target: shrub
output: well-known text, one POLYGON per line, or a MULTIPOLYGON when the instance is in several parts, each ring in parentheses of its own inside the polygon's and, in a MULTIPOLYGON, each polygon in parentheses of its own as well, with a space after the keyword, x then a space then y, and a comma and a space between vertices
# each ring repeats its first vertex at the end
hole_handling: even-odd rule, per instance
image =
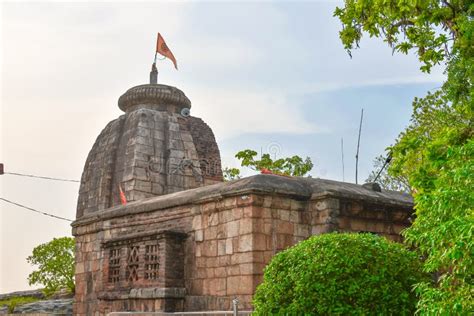
POLYGON ((49 242, 38 246, 33 249, 32 255, 27 258, 27 261, 32 264, 38 266, 38 270, 33 271, 29 276, 28 279, 30 285, 37 284, 41 284, 45 286, 44 291, 45 295, 50 295, 61 289, 65 289, 72 293, 75 287, 74 282, 74 249, 75 245, 74 238, 68 237, 64 237, 60 238, 55 238, 49 242))
POLYGON ((312 237, 276 255, 265 269, 263 283, 258 286, 253 300, 256 315, 284 314, 297 315, 309 314, 318 315, 366 315, 370 314, 399 315, 414 314, 417 299, 412 286, 425 279, 421 269, 421 264, 416 255, 408 250, 402 245, 372 234, 331 233, 312 237))

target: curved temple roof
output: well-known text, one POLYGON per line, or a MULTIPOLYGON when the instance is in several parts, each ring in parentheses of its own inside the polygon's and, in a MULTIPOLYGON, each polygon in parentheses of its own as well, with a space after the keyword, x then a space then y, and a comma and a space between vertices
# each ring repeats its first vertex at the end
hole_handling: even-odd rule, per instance
POLYGON ((222 181, 220 154, 213 132, 203 120, 188 115, 191 103, 182 91, 174 87, 160 84, 147 84, 131 88, 119 98, 118 104, 125 114, 110 122, 98 136, 88 156, 82 176, 77 209, 77 219, 86 214, 107 209, 120 203, 120 188, 124 191, 128 202, 211 184, 222 181))

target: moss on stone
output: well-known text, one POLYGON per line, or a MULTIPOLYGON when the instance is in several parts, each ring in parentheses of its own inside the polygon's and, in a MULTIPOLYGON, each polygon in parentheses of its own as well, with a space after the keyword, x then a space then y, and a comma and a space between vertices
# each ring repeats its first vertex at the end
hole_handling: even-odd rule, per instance
POLYGON ((12 297, 5 299, 0 300, 0 307, 7 306, 8 308, 8 312, 12 314, 16 306, 18 306, 29 303, 35 302, 40 300, 41 299, 35 297, 29 296, 14 296, 16 297, 12 297))

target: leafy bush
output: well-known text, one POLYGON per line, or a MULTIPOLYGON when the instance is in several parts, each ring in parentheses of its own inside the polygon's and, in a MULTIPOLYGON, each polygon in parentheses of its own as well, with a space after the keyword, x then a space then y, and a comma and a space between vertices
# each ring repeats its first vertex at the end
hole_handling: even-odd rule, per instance
POLYGON ((45 286, 44 293, 47 295, 53 294, 61 289, 65 289, 72 293, 75 287, 74 282, 74 249, 75 245, 74 238, 68 237, 64 237, 60 238, 55 238, 49 242, 38 246, 33 249, 33 254, 27 258, 28 262, 34 265, 38 265, 38 270, 33 271, 28 278, 29 284, 41 284, 45 286))
POLYGON ((395 315, 406 315, 413 314, 416 308, 417 297, 412 288, 414 284, 426 279, 421 271, 421 264, 416 255, 399 244, 389 241, 382 237, 370 234, 331 233, 312 237, 276 255, 265 269, 263 283, 258 286, 253 300, 256 315, 286 314, 291 315, 367 315, 372 314, 395 315))

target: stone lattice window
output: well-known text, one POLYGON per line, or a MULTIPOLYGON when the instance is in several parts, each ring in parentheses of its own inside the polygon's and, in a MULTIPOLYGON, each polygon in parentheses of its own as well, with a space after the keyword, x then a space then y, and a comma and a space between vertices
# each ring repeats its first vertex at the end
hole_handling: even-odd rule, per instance
POLYGON ((172 279, 179 283, 184 278, 183 273, 184 253, 182 248, 186 235, 182 233, 170 231, 135 234, 131 236, 121 236, 102 243, 104 259, 102 269, 103 273, 103 280, 106 280, 105 291, 119 291, 139 287, 144 285, 148 286, 164 284, 165 279, 172 279), (167 256, 172 258, 172 266, 167 275, 164 268, 164 261, 167 256), (168 248, 166 241, 170 242, 168 248))
POLYGON ((127 264, 126 277, 128 281, 137 281, 138 279, 138 271, 140 260, 139 255, 139 251, 140 247, 138 246, 133 245, 128 248, 128 251, 129 249, 127 260, 127 264))
POLYGON ((120 281, 120 265, 121 249, 119 248, 113 248, 109 250, 109 270, 108 281, 111 283, 116 283, 120 281))
POLYGON ((159 252, 159 248, 158 244, 155 244, 151 245, 147 245, 145 246, 144 269, 144 278, 147 280, 154 280, 158 279, 159 273, 159 258, 158 256, 159 252))

